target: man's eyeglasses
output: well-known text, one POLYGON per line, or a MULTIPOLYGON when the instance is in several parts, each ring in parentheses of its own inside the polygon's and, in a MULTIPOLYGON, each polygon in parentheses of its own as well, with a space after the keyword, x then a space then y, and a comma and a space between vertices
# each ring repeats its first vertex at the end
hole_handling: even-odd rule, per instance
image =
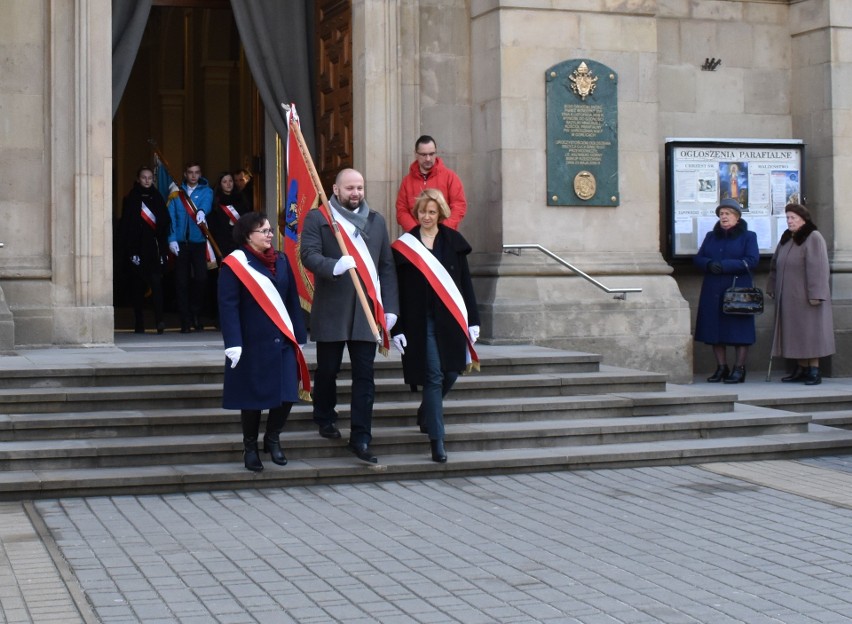
POLYGON ((260 233, 265 236, 269 236, 269 235, 273 234, 273 230, 269 228, 264 228, 266 229, 256 230, 252 232, 255 233, 260 233))
POLYGON ((421 152, 415 152, 418 156, 427 158, 430 157, 434 157, 436 156, 436 152, 423 153, 421 152))

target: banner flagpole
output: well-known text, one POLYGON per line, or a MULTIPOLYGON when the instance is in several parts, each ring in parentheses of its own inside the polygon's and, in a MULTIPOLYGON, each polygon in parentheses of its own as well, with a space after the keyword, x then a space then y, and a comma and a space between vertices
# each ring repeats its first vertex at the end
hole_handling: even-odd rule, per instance
MULTIPOLYGON (((307 149, 298 123, 290 123, 288 127, 289 131, 294 132, 296 136, 298 146, 308 170, 315 188, 318 193, 320 201, 325 208, 326 213, 331 220, 331 224, 342 255, 350 255, 340 232, 338 224, 329 205, 313 161, 307 149)), ((356 293, 364 312, 371 331, 377 343, 381 347, 383 342, 381 333, 376 323, 373 312, 355 268, 350 268, 348 272, 352 280, 356 293)), ((289 105, 281 103, 282 108, 289 114, 290 109, 289 105)))
MULTIPOLYGON (((186 204, 190 206, 196 216, 199 209, 176 181, 177 179, 172 174, 165 158, 158 148, 156 142, 152 139, 147 140, 151 145, 157 158, 173 181, 178 188, 181 199, 185 200, 186 204)), ((196 223, 199 228, 207 241, 209 242, 215 253, 215 259, 222 260, 222 253, 214 239, 210 233, 206 223, 196 223)))

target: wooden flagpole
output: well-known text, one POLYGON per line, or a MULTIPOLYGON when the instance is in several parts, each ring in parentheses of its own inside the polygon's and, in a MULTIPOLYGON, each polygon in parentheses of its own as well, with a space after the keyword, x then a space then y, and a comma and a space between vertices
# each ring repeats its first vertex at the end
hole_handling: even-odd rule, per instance
MULTIPOLYGON (((163 166, 178 188, 179 194, 185 199, 196 215, 199 210, 191 199, 179 185, 170 170, 167 162, 153 139, 147 140, 151 145, 159 161, 163 166)), ((214 239, 210 233, 206 223, 196 223, 206 239, 211 245, 215 253, 216 258, 222 260, 222 253, 214 239)))
MULTIPOLYGON (((303 159, 306 164, 314 186, 323 205, 332 221, 333 230, 342 255, 351 255, 347 249, 339 230, 339 226, 330 207, 314 164, 306 146, 298 123, 288 123, 288 129, 295 132, 298 145, 303 159)), ((376 323, 371 306, 368 300, 355 268, 350 268, 348 272, 351 278, 357 295, 377 344, 381 347, 383 342, 381 333, 376 323)), ((290 109, 289 105, 281 103, 282 108, 289 114, 290 109)))

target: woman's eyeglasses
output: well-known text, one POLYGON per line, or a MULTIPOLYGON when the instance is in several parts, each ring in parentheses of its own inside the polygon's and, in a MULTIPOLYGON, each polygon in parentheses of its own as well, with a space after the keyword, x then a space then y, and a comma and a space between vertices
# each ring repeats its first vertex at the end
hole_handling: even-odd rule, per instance
POLYGON ((269 228, 264 228, 266 229, 256 230, 252 232, 255 233, 260 233, 265 236, 269 236, 269 235, 273 234, 273 230, 269 228))

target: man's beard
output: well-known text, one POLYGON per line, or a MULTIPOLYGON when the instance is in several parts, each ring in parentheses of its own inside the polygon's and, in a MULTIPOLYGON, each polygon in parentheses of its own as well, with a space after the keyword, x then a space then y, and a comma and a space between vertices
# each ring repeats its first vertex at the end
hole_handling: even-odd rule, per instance
POLYGON ((351 196, 347 200, 344 205, 348 210, 352 211, 357 210, 361 203, 361 198, 355 199, 354 200, 351 196))

